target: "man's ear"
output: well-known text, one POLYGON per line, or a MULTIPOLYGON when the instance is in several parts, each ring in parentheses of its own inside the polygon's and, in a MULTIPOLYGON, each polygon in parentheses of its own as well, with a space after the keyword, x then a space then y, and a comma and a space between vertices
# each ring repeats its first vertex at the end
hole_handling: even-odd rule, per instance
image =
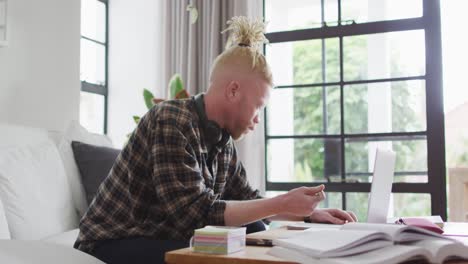
POLYGON ((230 102, 234 102, 240 99, 240 86, 239 82, 235 81, 231 81, 226 87, 225 92, 226 99, 230 102))

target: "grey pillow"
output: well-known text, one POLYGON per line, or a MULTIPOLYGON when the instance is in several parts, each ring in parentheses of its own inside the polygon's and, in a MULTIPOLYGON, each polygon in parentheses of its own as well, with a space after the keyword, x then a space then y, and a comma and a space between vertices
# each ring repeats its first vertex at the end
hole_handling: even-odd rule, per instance
POLYGON ((72 147, 75 160, 81 175, 82 182, 85 190, 87 203, 90 204, 94 198, 97 192, 99 186, 108 175, 115 161, 121 150, 117 149, 92 145, 76 141, 72 141, 72 147))

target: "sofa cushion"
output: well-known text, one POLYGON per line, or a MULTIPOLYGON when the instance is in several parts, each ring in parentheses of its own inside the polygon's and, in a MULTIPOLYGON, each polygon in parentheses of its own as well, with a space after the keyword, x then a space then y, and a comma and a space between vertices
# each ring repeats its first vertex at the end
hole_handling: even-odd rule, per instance
POLYGON ((3 204, 0 198, 0 239, 9 239, 11 238, 7 222, 3 204))
POLYGON ((79 234, 79 230, 78 228, 69 231, 54 235, 44 238, 41 240, 48 242, 62 245, 72 248, 79 234))
POLYGON ((0 198, 3 202, 11 236, 14 239, 39 239, 49 235, 60 233, 77 227, 78 218, 72 200, 70 189, 60 156, 54 143, 47 137, 41 140, 24 145, 0 148, 0 198))
POLYGON ((63 163, 66 172, 70 183, 73 200, 80 217, 86 212, 88 205, 86 198, 85 190, 82 183, 80 173, 75 161, 71 145, 73 140, 95 145, 100 146, 112 147, 112 143, 108 137, 104 135, 90 133, 76 121, 72 121, 64 133, 58 132, 49 132, 50 136, 57 144, 63 163))
POLYGON ((67 246, 59 245, 42 241, 32 241, 10 240, 0 240, 0 263, 17 264, 45 263, 52 264, 61 264, 65 263, 70 264, 103 264, 105 263, 92 256, 83 252, 67 246))
POLYGON ((88 204, 90 204, 95 196, 99 186, 109 173, 116 159, 120 152, 120 150, 112 148, 98 146, 87 144, 81 142, 73 141, 72 144, 73 153, 81 175, 82 181, 86 194, 88 204))
POLYGON ((36 142, 40 142, 48 139, 49 137, 47 131, 44 129, 27 127, 16 125, 10 124, 0 123, 0 129, 1 133, 0 142, 0 148, 27 146, 36 142))

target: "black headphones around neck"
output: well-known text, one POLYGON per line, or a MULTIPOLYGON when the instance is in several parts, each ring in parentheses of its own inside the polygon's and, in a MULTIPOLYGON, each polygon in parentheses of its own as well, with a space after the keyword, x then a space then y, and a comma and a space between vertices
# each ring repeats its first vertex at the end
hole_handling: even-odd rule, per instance
POLYGON ((227 136, 225 131, 215 122, 207 119, 205 107, 204 102, 204 96, 202 93, 194 96, 193 99, 195 103, 196 109, 201 122, 200 122, 204 132, 205 140, 208 146, 214 146, 221 142, 227 136))

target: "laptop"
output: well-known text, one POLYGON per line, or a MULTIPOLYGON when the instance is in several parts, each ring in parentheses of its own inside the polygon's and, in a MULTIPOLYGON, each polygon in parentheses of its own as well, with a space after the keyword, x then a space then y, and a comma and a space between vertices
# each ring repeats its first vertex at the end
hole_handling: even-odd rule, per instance
MULTIPOLYGON (((388 210, 389 210, 392 185, 394 176, 394 170, 396 158, 395 152, 388 150, 377 149, 374 164, 374 169, 369 197, 367 220, 368 223, 387 223, 388 210)), ((274 237, 277 237, 277 234, 272 234, 266 231, 247 235, 246 243, 249 245, 272 246, 272 241, 274 237)), ((287 230, 304 230, 312 227, 321 229, 325 228, 330 229, 339 229, 341 225, 336 225, 312 223, 292 223, 287 225, 287 230)), ((282 232, 281 230, 276 232, 282 232)))
POLYGON ((375 158, 374 169, 369 197, 367 220, 368 223, 387 223, 387 219, 390 203, 391 192, 394 175, 396 156, 394 151, 377 149, 375 158))
MULTIPOLYGON (((395 152, 388 150, 377 149, 375 157, 374 168, 370 192, 369 195, 368 204, 367 223, 387 223, 387 219, 390 203, 391 192, 394 176, 396 156, 395 152)), ((322 225, 324 224, 302 223, 298 223, 296 224, 288 225, 288 229, 304 229, 311 226, 322 225), (292 225, 296 225, 296 228, 292 225)))

